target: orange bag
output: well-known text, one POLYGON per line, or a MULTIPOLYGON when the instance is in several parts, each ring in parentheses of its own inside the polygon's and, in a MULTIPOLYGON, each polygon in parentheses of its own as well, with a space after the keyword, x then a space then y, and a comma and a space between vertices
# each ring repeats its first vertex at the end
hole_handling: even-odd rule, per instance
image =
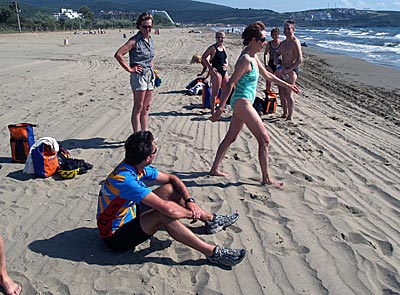
POLYGON ((265 114, 271 114, 276 112, 277 100, 276 94, 272 92, 269 92, 266 98, 265 114))
POLYGON ((36 125, 28 123, 19 123, 17 124, 12 124, 8 125, 10 133, 10 141, 12 157, 12 162, 25 163, 29 153, 30 147, 35 143, 33 129, 36 125))
POLYGON ((32 150, 31 153, 34 166, 35 175, 39 177, 45 178, 51 176, 56 173, 59 167, 58 157, 56 152, 52 151, 51 146, 44 144, 42 144, 32 150))

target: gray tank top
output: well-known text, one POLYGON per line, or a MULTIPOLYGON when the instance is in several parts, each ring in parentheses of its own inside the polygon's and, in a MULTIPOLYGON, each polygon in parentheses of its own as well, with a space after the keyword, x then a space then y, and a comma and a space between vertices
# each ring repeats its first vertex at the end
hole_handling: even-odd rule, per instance
POLYGON ((130 63, 130 67, 134 67, 136 65, 141 65, 145 73, 152 68, 152 61, 155 55, 155 52, 151 36, 149 36, 149 43, 145 40, 142 33, 138 31, 138 33, 130 38, 136 41, 136 47, 132 49, 129 53, 130 63))

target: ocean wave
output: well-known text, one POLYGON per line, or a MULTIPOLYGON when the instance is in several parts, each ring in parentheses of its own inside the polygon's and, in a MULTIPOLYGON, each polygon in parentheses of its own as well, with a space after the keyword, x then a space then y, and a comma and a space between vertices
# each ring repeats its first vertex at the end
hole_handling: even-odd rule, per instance
POLYGON ((400 47, 400 44, 398 43, 392 42, 388 42, 383 45, 386 47, 400 47))
POLYGON ((334 49, 340 51, 357 52, 361 53, 368 54, 372 52, 378 53, 381 52, 387 52, 400 53, 400 46, 396 45, 397 46, 381 46, 362 44, 355 43, 344 41, 339 41, 319 40, 321 41, 317 42, 317 46, 318 46, 329 49, 334 49))

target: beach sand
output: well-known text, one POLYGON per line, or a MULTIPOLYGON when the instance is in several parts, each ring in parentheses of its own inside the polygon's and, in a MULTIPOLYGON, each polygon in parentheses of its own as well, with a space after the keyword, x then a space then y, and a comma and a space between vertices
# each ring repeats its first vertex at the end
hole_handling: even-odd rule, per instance
MULTIPOLYGON (((230 113, 226 113, 221 121, 213 123, 208 120, 209 112, 202 109, 200 96, 184 96, 184 86, 201 71, 200 65, 188 65, 192 55, 203 52, 214 40, 214 33, 203 29, 200 35, 177 29, 160 29, 160 35, 153 35, 156 51, 155 62, 162 78, 162 85, 155 92, 150 119, 150 129, 159 139, 155 166, 164 171, 176 173, 187 185, 199 204, 209 211, 222 213, 239 212, 241 217, 236 224, 214 235, 206 235, 200 224, 188 225, 207 242, 248 250, 247 258, 233 269, 226 269, 207 264, 204 256, 170 239, 164 230, 132 252, 114 253, 108 250, 99 238, 96 227, 97 197, 101 182, 124 157, 123 143, 131 132, 130 118, 132 103, 129 76, 115 61, 113 54, 126 40, 118 29, 98 36, 66 33, 41 33, 0 35, 1 134, 0 151, 0 234, 4 237, 8 270, 11 277, 23 285, 23 294, 336 294, 400 294, 400 164, 400 106, 399 71, 343 56, 326 54, 304 47, 305 61, 301 68, 298 84, 303 92, 298 95, 294 123, 287 123, 278 118, 281 112, 263 118, 270 137, 270 169, 273 177, 284 182, 284 189, 277 189, 260 185, 260 170, 257 157, 257 143, 246 127, 227 153, 221 168, 232 176, 225 178, 207 176, 219 144, 228 129, 230 113), (54 137, 76 158, 81 158, 94 165, 92 170, 71 180, 62 180, 57 176, 39 180, 22 173, 24 165, 11 163, 8 123, 29 122, 39 124, 35 129, 36 139, 46 136, 54 137), (64 38, 68 38, 70 45, 64 46, 64 38)), ((230 64, 234 65, 242 46, 239 37, 228 34, 226 43, 230 64)), ((261 97, 266 82, 260 78, 258 93, 261 97)))

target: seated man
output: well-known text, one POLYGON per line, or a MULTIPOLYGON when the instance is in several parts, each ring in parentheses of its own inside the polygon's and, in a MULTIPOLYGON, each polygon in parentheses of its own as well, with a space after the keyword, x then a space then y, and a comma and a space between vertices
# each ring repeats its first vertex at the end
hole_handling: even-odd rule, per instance
POLYGON ((131 135, 125 143, 125 160, 117 166, 104 182, 100 191, 98 203, 97 223, 100 235, 107 246, 115 251, 125 251, 133 248, 150 238, 158 230, 164 227, 171 237, 180 242, 203 253, 211 263, 229 266, 237 264, 243 260, 247 251, 243 249, 232 249, 219 246, 214 246, 205 242, 200 239, 182 223, 178 220, 184 218, 195 220, 200 220, 204 222, 208 233, 215 233, 233 224, 240 217, 237 213, 230 215, 212 215, 201 208, 197 205, 184 184, 177 176, 159 171, 150 165, 154 159, 157 149, 152 133, 148 131, 140 131, 131 135), (152 191, 144 184, 143 180, 154 180, 163 185, 152 191))

